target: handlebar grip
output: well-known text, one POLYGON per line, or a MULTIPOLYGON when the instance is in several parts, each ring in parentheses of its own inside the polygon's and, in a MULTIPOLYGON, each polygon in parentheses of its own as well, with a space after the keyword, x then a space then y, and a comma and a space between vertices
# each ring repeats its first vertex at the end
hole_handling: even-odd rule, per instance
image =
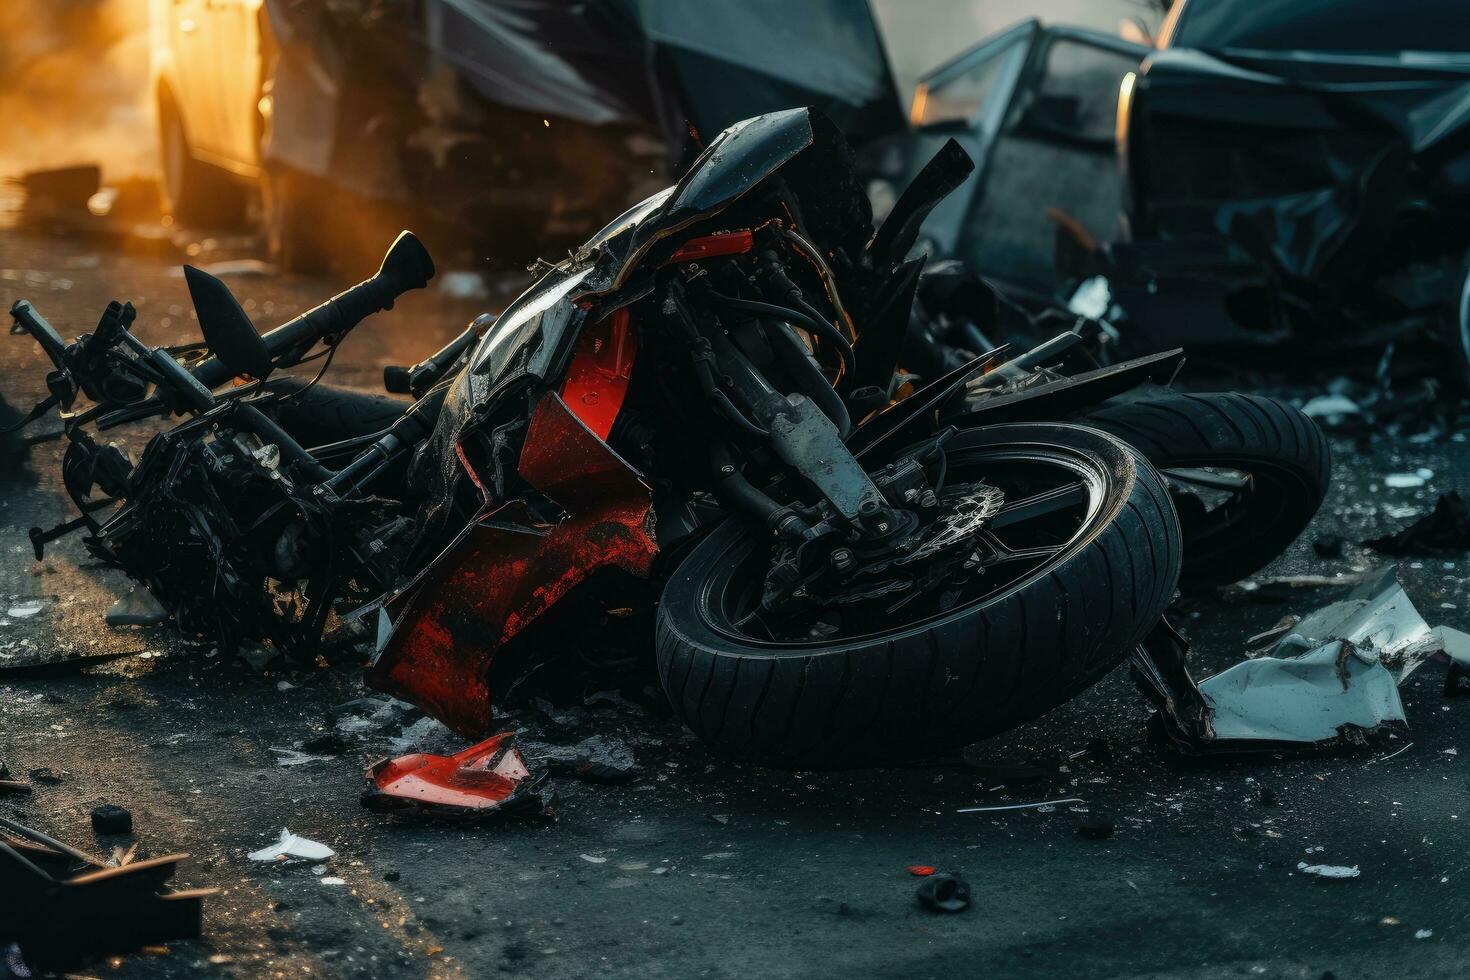
MULTIPOLYGON (((421 241, 410 231, 402 231, 390 247, 377 274, 264 335, 262 340, 273 358, 278 359, 295 351, 304 352, 317 342, 327 338, 340 338, 371 314, 392 308, 397 298, 408 291, 425 287, 435 274, 433 261, 421 241)), ((207 387, 212 388, 224 383, 232 376, 230 370, 216 359, 212 358, 195 368, 194 376, 207 387)))
POLYGON ((377 275, 345 291, 265 336, 266 345, 274 356, 296 346, 291 342, 272 344, 272 338, 298 323, 309 324, 315 340, 341 336, 373 313, 391 309, 399 296, 413 289, 424 288, 435 273, 432 259, 418 238, 406 230, 400 234, 388 252, 377 275))
POLYGON ((34 308, 30 302, 22 299, 15 302, 10 311, 16 323, 26 332, 33 336, 58 369, 62 367, 66 345, 64 340, 51 324, 34 308))

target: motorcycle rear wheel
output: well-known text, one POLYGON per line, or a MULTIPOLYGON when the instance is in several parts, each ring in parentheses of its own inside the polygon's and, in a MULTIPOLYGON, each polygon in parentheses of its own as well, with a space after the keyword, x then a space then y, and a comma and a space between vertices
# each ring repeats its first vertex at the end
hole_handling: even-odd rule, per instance
POLYGON ((1269 397, 1228 393, 1191 394, 1168 392, 1108 405, 1073 420, 1079 424, 1097 427, 1133 446, 1162 474, 1174 499, 1185 541, 1180 587, 1189 590, 1225 585, 1249 576, 1269 564, 1303 532, 1317 512, 1329 487, 1331 464, 1329 445, 1317 425, 1293 406, 1269 397))
POLYGON ((738 624, 759 590, 765 564, 765 536, 757 526, 734 518, 719 526, 687 555, 667 584, 658 611, 656 649, 660 678, 675 711, 700 738, 720 752, 780 766, 852 768, 955 748, 1018 726, 1073 698, 1115 667, 1155 623, 1174 596, 1181 558, 1181 536, 1169 496, 1157 474, 1120 441, 1095 431, 1064 424, 1017 424, 961 431, 946 447, 949 482, 982 479, 1008 493, 1008 502, 977 538, 1004 526, 1020 535, 1031 520, 1075 520, 1075 528, 1047 554, 1021 544, 1013 553, 1036 552, 1036 561, 1002 558, 982 575, 984 594, 943 612, 849 638, 785 642, 750 636, 738 624), (1018 466, 1033 473, 1050 466, 1058 476, 1057 490, 1032 493, 1007 485, 1007 473, 1018 466), (1080 499, 1072 518, 1038 501, 1080 499))

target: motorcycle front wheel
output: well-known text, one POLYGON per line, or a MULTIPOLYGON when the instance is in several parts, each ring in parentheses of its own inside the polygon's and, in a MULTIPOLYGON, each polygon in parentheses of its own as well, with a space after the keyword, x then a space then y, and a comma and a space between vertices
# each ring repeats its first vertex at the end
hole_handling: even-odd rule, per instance
POLYGON ((931 596, 886 595, 838 611, 812 610, 809 637, 776 636, 752 625, 769 559, 767 534, 750 522, 731 518, 714 530, 687 555, 667 584, 659 607, 656 648, 661 681, 675 711, 694 733, 719 752, 780 766, 853 768, 955 748, 1018 726, 1075 697, 1120 663, 1164 612, 1176 589, 1181 559, 1180 531, 1168 493, 1154 470, 1120 441, 1096 431, 1064 424, 1016 424, 963 430, 946 446, 946 487, 986 485, 1004 494, 999 510, 971 533, 979 570, 963 595, 937 605, 931 596))

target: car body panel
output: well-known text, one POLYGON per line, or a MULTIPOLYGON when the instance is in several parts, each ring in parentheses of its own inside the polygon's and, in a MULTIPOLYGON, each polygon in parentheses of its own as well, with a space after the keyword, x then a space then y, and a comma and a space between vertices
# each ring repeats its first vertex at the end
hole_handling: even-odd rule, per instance
POLYGON ((153 0, 150 9, 150 56, 154 90, 161 106, 165 99, 179 115, 195 158, 246 179, 258 176, 260 167, 261 33, 260 13, 264 0, 153 0))

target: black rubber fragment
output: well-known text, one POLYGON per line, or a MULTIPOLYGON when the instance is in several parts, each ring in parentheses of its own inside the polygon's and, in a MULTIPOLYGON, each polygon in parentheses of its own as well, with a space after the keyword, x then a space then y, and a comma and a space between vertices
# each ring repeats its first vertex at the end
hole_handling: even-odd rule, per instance
POLYGON ((926 878, 916 889, 916 898, 921 906, 932 911, 946 913, 954 913, 963 911, 971 905, 971 891, 969 883, 957 874, 938 874, 926 878))
POLYGON ((124 835, 131 834, 133 829, 132 813, 125 808, 110 804, 97 805, 91 812, 91 821, 94 832, 99 835, 124 835))

